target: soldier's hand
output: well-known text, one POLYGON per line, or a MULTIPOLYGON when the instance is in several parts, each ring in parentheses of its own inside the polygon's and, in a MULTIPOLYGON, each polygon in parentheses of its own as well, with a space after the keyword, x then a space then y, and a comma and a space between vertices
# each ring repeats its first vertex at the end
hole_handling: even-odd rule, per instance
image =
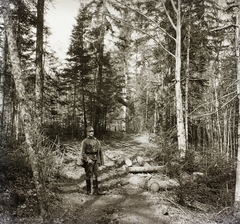
POLYGON ((104 165, 100 165, 99 168, 99 170, 102 170, 106 168, 106 166, 104 165))

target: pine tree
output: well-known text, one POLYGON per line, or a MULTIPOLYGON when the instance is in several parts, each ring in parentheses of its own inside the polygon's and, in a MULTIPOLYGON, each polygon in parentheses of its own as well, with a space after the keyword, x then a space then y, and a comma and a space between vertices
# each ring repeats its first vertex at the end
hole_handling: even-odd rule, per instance
MULTIPOLYGON (((80 102, 82 103, 78 105, 78 111, 83 111, 83 124, 85 127, 90 124, 95 126, 96 134, 100 135, 100 130, 104 131, 106 128, 106 123, 107 115, 116 100, 117 91, 119 92, 118 81, 116 82, 119 78, 113 72, 112 65, 111 54, 106 51, 104 47, 104 41, 106 33, 106 24, 108 24, 104 15, 105 15, 106 8, 103 2, 93 2, 80 9, 77 19, 77 24, 72 31, 71 42, 68 52, 69 57, 68 60, 68 67, 65 74, 68 77, 69 83, 72 83, 73 102, 80 102), (79 100, 75 100, 77 96, 79 100), (112 93, 116 91, 115 95, 112 93)), ((75 115, 76 105, 77 104, 73 103, 73 119, 75 115)))

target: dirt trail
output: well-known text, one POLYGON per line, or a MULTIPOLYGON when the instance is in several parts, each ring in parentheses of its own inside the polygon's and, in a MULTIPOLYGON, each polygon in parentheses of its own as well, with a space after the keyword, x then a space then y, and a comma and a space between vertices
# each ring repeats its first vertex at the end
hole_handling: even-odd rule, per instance
MULTIPOLYGON (((155 166, 160 164, 153 159, 160 154, 159 148, 154 142, 150 142, 147 135, 124 135, 119 133, 115 133, 102 141, 102 147, 104 152, 105 162, 105 166, 101 167, 100 176, 100 188, 107 193, 101 196, 91 195, 86 195, 84 168, 75 165, 80 142, 76 141, 66 142, 65 147, 60 154, 56 154, 55 160, 59 163, 57 172, 59 179, 55 178, 49 183, 50 193, 54 196, 50 198, 51 204, 51 214, 55 224, 149 224, 207 224, 222 223, 227 224, 240 222, 225 222, 219 216, 219 212, 211 213, 211 208, 206 211, 193 207, 180 206, 177 202, 176 192, 176 188, 166 188, 165 182, 169 182, 170 178, 160 173, 130 173, 126 172, 125 158, 128 157, 133 161, 133 166, 139 166, 135 157, 140 156, 151 165, 155 166), (162 184, 160 190, 154 193, 150 191, 148 184, 155 180, 162 184)), ((29 169, 24 166, 19 170, 20 161, 24 161, 24 157, 16 163, 13 156, 15 152, 5 155, 2 150, 1 158, 9 164, 2 163, 2 167, 5 171, 0 178, 0 224, 41 224, 43 220, 39 216, 39 212, 38 203, 33 183, 30 178, 26 178, 25 171, 29 169), (13 171, 17 173, 16 178, 11 177, 13 171), (8 177, 9 182, 4 185, 6 177, 8 177), (12 169, 6 170, 7 167, 12 169)), ((202 204, 205 209, 208 205, 202 204)))
POLYGON ((146 189, 139 186, 138 177, 145 175, 147 179, 156 174, 134 174, 126 173, 124 167, 124 157, 134 158, 137 155, 141 155, 147 160, 151 160, 150 155, 157 150, 157 146, 148 141, 148 136, 144 135, 133 135, 122 141, 117 138, 115 141, 104 142, 103 147, 105 152, 106 162, 106 166, 101 170, 100 185, 103 190, 107 193, 101 196, 85 195, 85 184, 83 170, 78 180, 71 182, 63 183, 57 187, 59 191, 58 195, 61 199, 61 208, 56 222, 69 224, 73 223, 86 224, 105 224, 109 223, 124 224, 137 224, 176 223, 217 223, 208 219, 207 215, 196 211, 186 211, 174 202, 172 191, 162 191, 155 193, 150 192, 146 189))

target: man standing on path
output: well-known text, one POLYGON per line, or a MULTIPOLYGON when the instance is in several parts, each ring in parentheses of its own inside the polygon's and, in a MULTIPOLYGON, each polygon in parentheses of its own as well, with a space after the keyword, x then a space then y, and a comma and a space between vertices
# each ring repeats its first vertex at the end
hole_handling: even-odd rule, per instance
POLYGON ((101 146, 100 142, 94 136, 94 131, 93 127, 90 126, 86 128, 87 134, 87 138, 84 139, 82 143, 82 157, 85 165, 86 181, 87 194, 93 194, 102 195, 105 194, 98 190, 98 184, 99 166, 104 165, 103 152, 102 154, 101 146))

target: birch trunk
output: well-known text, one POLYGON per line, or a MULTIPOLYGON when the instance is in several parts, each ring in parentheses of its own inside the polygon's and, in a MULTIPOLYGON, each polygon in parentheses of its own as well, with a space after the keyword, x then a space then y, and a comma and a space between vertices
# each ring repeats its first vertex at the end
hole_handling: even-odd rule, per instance
POLYGON ((176 36, 176 46, 175 55, 176 59, 175 68, 175 78, 176 84, 175 84, 176 104, 177 126, 178 147, 180 155, 180 158, 185 158, 186 150, 186 141, 184 124, 183 115, 182 95, 181 88, 181 0, 178 0, 178 4, 176 12, 177 14, 176 36))
MULTIPOLYGON (((123 68, 124 82, 124 86, 122 92, 124 101, 127 102, 128 89, 127 88, 128 84, 129 64, 128 66, 129 50, 129 42, 131 38, 131 31, 123 25, 125 24, 123 23, 122 22, 122 27, 120 31, 120 35, 125 41, 123 42, 123 46, 124 46, 122 50, 123 54, 123 68)), ((128 114, 127 113, 127 107, 126 105, 122 105, 122 122, 121 127, 123 132, 126 132, 128 128, 127 119, 128 114)), ((127 11, 124 11, 122 16, 124 21, 126 21, 129 19, 129 15, 127 11)))
POLYGON ((15 85, 16 96, 18 96, 18 100, 20 109, 20 118, 22 122, 25 136, 25 139, 27 146, 26 150, 33 174, 33 178, 35 185, 39 202, 40 209, 41 215, 43 218, 43 222, 47 224, 48 216, 47 201, 44 185, 40 177, 38 161, 38 157, 37 154, 33 148, 33 134, 37 134, 36 125, 29 112, 30 111, 27 104, 27 100, 25 92, 25 88, 23 84, 22 77, 22 73, 20 61, 17 49, 17 45, 15 37, 13 33, 12 24, 10 17, 10 5, 9 0, 2 1, 3 16, 4 20, 4 26, 7 39, 8 46, 10 59, 12 67, 12 72, 15 85))
POLYGON ((183 115, 183 104, 181 88, 181 0, 177 0, 177 3, 175 4, 174 0, 170 0, 175 13, 176 13, 176 16, 177 20, 175 25, 174 22, 167 10, 164 1, 162 0, 163 6, 170 22, 173 28, 174 28, 176 32, 176 36, 175 43, 176 41, 175 52, 175 95, 176 107, 177 129, 178 149, 180 158, 185 158, 186 150, 186 139, 183 115))
POLYGON ((156 90, 155 95, 155 107, 154 111, 155 109, 154 114, 154 128, 153 133, 157 133, 157 129, 158 115, 158 102, 157 104, 158 98, 158 90, 156 90))
POLYGON ((221 125, 219 113, 219 102, 217 90, 217 85, 216 87, 217 80, 213 83, 214 87, 215 101, 216 120, 218 135, 218 146, 220 150, 220 153, 222 156, 223 152, 222 136, 221 129, 221 125))
POLYGON ((191 27, 190 22, 190 12, 189 14, 189 21, 187 35, 187 51, 186 68, 186 76, 185 93, 185 128, 186 144, 186 150, 188 150, 188 131, 189 133, 188 126, 188 102, 189 82, 189 74, 190 58, 190 31, 191 27))

